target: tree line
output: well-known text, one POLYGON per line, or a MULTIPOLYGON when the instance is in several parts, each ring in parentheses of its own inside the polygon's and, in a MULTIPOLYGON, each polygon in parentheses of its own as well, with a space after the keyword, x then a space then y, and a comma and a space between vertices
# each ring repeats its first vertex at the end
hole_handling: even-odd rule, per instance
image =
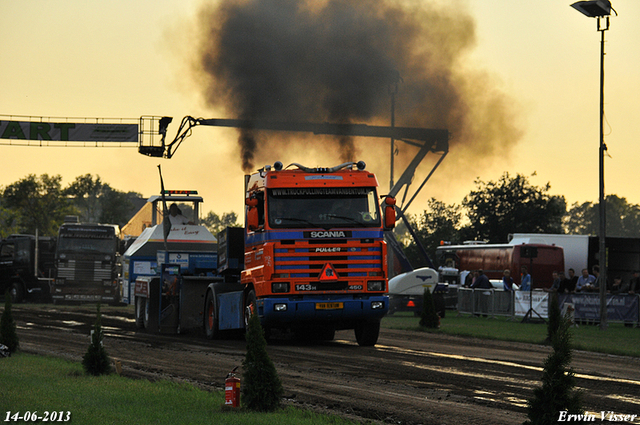
MULTIPOLYGON (((37 228, 40 236, 56 236, 59 227, 64 221, 65 216, 72 215, 78 216, 80 222, 114 224, 124 226, 146 201, 139 192, 125 192, 113 188, 99 177, 88 174, 79 176, 67 186, 63 188, 61 176, 44 174, 38 176, 30 174, 25 177, 0 189, 0 238, 4 238, 12 234, 35 234, 37 228)), ((215 234, 226 226, 237 226, 237 215, 233 212, 220 215, 210 212, 202 219, 202 224, 206 226, 215 234)))
MULTIPOLYGON (((507 243, 511 233, 541 233, 564 234, 597 235, 599 227, 599 210, 598 203, 586 202, 568 205, 564 196, 550 195, 550 184, 538 186, 533 185, 527 176, 520 174, 513 176, 506 171, 497 181, 474 180, 475 188, 466 195, 460 204, 447 204, 432 198, 428 200, 422 214, 408 215, 408 219, 432 261, 436 261, 436 248, 444 241, 456 244, 471 240, 492 243, 507 243)), ((606 211, 607 237, 640 237, 640 205, 629 203, 625 198, 609 194, 606 198, 606 211)), ((406 248, 405 252, 414 267, 426 266, 426 262, 422 256, 416 243, 408 234, 402 223, 398 228, 396 235, 406 248)))
MULTIPOLYGON (((528 176, 505 172, 497 181, 474 180, 475 188, 466 195, 460 204, 447 204, 434 198, 428 200, 422 213, 408 216, 408 220, 426 249, 431 259, 435 261, 435 251, 442 241, 461 243, 468 240, 485 241, 489 243, 507 243, 509 233, 548 233, 597 235, 599 226, 599 204, 590 202, 576 203, 568 206, 564 196, 550 195, 550 184, 539 186, 532 185, 528 176)), ((44 174, 38 176, 32 174, 0 189, 0 238, 16 233, 35 234, 36 228, 41 236, 55 236, 66 215, 78 215, 80 222, 94 222, 125 225, 146 201, 140 193, 119 191, 92 174, 79 176, 67 186, 63 188, 61 176, 44 174)), ((613 237, 640 237, 640 207, 615 194, 606 197, 607 235, 613 237)), ((227 226, 238 226, 238 215, 233 212, 219 214, 210 212, 200 221, 215 235, 227 226)), ((410 237, 401 221, 396 230, 396 236, 405 247, 407 256, 415 267, 426 265, 417 245, 410 237)))

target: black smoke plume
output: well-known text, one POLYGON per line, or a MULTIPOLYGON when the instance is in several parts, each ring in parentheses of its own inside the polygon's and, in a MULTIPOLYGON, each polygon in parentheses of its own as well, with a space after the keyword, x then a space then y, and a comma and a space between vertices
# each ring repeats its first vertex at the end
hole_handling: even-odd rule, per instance
MULTIPOLYGON (((223 107, 231 118, 294 121, 389 124, 391 93, 398 84, 396 125, 448 129, 452 133, 451 150, 459 145, 465 147, 459 158, 468 158, 469 162, 507 152, 521 135, 513 122, 511 102, 496 88, 488 76, 480 72, 462 71, 466 55, 475 45, 475 25, 470 16, 459 8, 432 5, 427 1, 395 0, 220 0, 203 7, 200 13, 197 68, 199 81, 206 87, 204 93, 207 103, 214 108, 223 107)), ((283 138, 243 129, 239 137, 243 170, 251 171, 257 155, 270 149, 283 138)), ((352 138, 344 138, 334 145, 344 161, 355 159, 356 149, 352 138)))

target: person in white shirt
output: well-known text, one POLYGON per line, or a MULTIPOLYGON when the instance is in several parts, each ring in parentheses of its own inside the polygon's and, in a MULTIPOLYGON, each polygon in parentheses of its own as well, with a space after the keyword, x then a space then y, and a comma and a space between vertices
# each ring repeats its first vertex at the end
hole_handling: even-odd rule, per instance
POLYGON ((182 215, 180 210, 177 205, 178 204, 172 203, 169 209, 169 218, 171 225, 175 225, 194 224, 189 221, 186 217, 182 215))

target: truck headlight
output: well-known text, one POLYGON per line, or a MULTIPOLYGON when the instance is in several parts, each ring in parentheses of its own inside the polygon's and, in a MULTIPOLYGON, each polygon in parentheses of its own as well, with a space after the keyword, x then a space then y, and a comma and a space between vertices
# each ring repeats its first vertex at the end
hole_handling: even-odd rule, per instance
POLYGON ((289 292, 289 283, 287 282, 275 282, 273 283, 272 284, 272 293, 285 293, 289 292))
POLYGON ((274 304, 274 311, 278 312, 282 312, 287 311, 287 307, 288 308, 286 303, 276 303, 278 304, 274 304))
POLYGON ((383 309, 384 307, 384 302, 380 301, 373 301, 371 304, 371 309, 375 310, 378 309, 383 309))
POLYGON ((367 286, 367 290, 370 291, 384 291, 385 287, 385 285, 384 281, 368 281, 367 286))

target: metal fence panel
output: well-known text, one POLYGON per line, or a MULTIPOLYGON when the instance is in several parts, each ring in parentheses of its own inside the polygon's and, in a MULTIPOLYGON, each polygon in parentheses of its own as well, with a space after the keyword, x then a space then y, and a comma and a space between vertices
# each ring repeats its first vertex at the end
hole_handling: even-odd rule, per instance
POLYGON ((464 313, 473 314, 474 310, 473 306, 474 306, 473 296, 474 290, 469 288, 462 288, 462 287, 458 289, 458 296, 457 309, 459 314, 464 313))
POLYGON ((513 292, 493 289, 484 289, 458 288, 458 306, 457 310, 459 314, 473 314, 493 317, 500 316, 512 317, 514 314, 513 292))

